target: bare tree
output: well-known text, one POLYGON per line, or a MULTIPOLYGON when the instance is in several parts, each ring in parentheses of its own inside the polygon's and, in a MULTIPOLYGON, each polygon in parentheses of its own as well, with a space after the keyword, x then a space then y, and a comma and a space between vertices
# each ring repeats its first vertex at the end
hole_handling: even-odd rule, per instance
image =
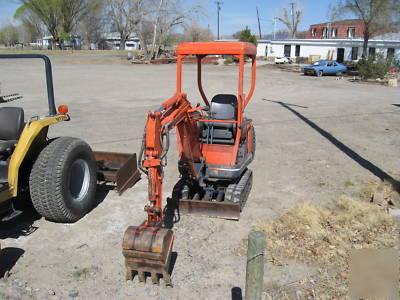
POLYGON ((109 20, 105 11, 106 6, 104 1, 100 2, 99 1, 99 5, 90 11, 83 20, 79 23, 77 28, 77 32, 81 35, 83 43, 84 43, 90 48, 92 44, 99 44, 102 39, 102 33, 105 31, 106 25, 109 20))
POLYGON ((191 23, 184 25, 183 40, 189 42, 195 42, 208 41, 212 40, 212 33, 209 28, 205 28, 200 26, 199 25, 196 21, 192 21, 191 23))
POLYGON ((287 8, 283 8, 283 15, 282 17, 278 17, 278 20, 284 24, 287 28, 290 33, 292 39, 296 39, 296 34, 298 30, 298 26, 301 21, 301 18, 304 12, 300 9, 295 10, 294 8, 294 4, 292 2, 291 12, 290 10, 290 15, 289 17, 289 12, 287 8))
POLYGON ((112 24, 115 29, 120 35, 120 50, 124 50, 126 41, 129 37, 135 30, 144 20, 145 15, 147 15, 150 9, 149 6, 153 0, 107 0, 108 11, 112 24))
POLYGON ((335 8, 333 9, 332 18, 336 19, 345 14, 350 14, 359 18, 363 21, 364 27, 363 37, 364 39, 362 56, 364 57, 368 56, 367 49, 368 51, 368 44, 369 40, 373 35, 389 31, 394 28, 394 20, 395 16, 394 13, 400 4, 400 0, 340 0, 335 8))
POLYGON ((142 47, 146 59, 150 59, 157 58, 160 49, 165 43, 173 28, 184 24, 189 19, 193 19, 202 12, 202 7, 198 4, 188 7, 183 6, 180 0, 153 0, 157 2, 156 8, 151 11, 149 11, 146 17, 147 23, 138 24, 136 31, 140 39, 142 47), (151 44, 148 48, 149 40, 148 29, 149 23, 152 24, 153 32, 151 38, 151 44))

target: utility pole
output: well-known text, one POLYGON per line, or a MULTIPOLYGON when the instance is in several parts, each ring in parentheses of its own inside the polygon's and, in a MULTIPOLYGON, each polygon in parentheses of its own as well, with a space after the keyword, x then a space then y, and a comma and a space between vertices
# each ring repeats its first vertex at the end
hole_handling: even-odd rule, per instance
POLYGON ((221 39, 220 38, 220 17, 219 19, 220 12, 223 2, 219 1, 214 2, 217 4, 217 40, 221 39))
POLYGON ((292 3, 288 3, 291 5, 291 9, 292 25, 292 38, 294 38, 294 29, 295 25, 294 14, 294 7, 295 3, 294 2, 290 2, 292 3))
POLYGON ((276 25, 277 17, 273 17, 273 38, 275 41, 276 37, 276 25))
POLYGON ((257 14, 258 24, 259 34, 259 38, 262 39, 261 27, 260 22, 258 7, 256 7, 257 14))

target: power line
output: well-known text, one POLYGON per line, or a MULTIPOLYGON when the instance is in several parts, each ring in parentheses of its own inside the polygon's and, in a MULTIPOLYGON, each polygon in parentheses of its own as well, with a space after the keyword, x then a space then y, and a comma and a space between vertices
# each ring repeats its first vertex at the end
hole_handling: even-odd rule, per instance
POLYGON ((223 2, 219 1, 214 2, 216 3, 217 7, 217 40, 221 39, 220 38, 220 21, 219 14, 220 16, 220 11, 222 7, 223 2))

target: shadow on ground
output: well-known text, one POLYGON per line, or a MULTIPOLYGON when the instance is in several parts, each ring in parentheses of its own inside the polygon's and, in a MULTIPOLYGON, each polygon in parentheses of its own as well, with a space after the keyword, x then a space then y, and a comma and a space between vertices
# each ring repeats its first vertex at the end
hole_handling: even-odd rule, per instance
MULTIPOLYGON (((12 238, 16 239, 22 236, 27 236, 31 234, 36 231, 39 227, 33 225, 35 221, 40 219, 41 217, 31 205, 24 205, 17 209, 20 209, 24 212, 9 221, 5 222, 0 222, 0 239, 12 238)), ((103 184, 98 184, 95 197, 96 203, 93 210, 104 201, 110 191, 114 189, 114 186, 103 184)))
POLYGON ((0 278, 3 278, 6 273, 11 271, 11 270, 15 265, 19 259, 25 252, 23 249, 11 247, 7 247, 7 248, 2 249, 0 253, 0 278))
POLYGON ((307 118, 302 114, 293 108, 293 106, 299 107, 306 108, 298 105, 295 105, 279 101, 269 100, 264 98, 261 100, 272 102, 280 105, 291 112, 330 142, 350 158, 352 159, 362 167, 370 172, 381 180, 386 181, 392 184, 393 188, 400 192, 400 182, 378 167, 371 162, 367 160, 361 156, 349 147, 340 141, 331 134, 317 125, 317 124, 313 122, 307 118))

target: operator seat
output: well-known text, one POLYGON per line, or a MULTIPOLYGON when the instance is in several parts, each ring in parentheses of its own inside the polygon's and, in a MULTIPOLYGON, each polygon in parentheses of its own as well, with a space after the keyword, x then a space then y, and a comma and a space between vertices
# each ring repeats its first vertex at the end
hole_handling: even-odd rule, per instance
MULTIPOLYGON (((233 123, 215 122, 205 122, 202 132, 202 142, 208 144, 218 144, 233 145, 236 131, 237 124, 233 123)), ((222 120, 237 121, 237 105, 238 101, 236 96, 231 94, 219 94, 214 96, 211 102, 209 115, 209 119, 214 120, 222 120)))
POLYGON ((0 158, 5 157, 10 155, 14 149, 17 143, 24 126, 24 110, 19 107, 2 107, 0 110, 0 158))

